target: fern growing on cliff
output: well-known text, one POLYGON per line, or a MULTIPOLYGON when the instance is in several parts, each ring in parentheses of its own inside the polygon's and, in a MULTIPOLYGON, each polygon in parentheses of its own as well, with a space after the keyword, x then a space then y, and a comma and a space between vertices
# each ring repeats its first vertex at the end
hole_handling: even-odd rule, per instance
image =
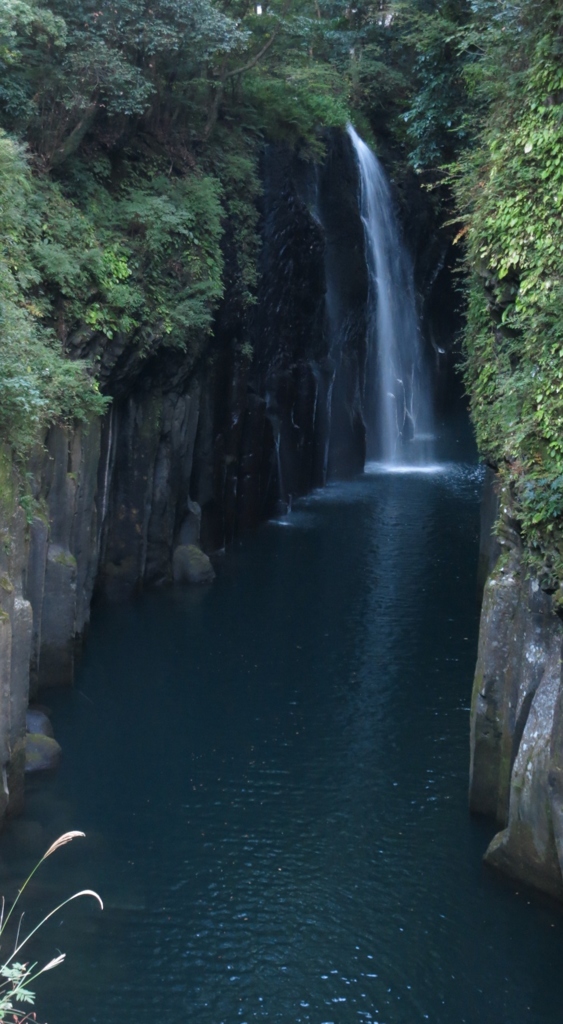
POLYGON ((33 184, 22 149, 4 133, 0 132, 0 437, 22 455, 41 435, 41 429, 53 421, 68 418, 83 418, 103 412, 107 401, 101 396, 86 362, 65 359, 60 342, 49 320, 39 287, 41 278, 33 253, 34 244, 39 240, 40 226, 33 184))
POLYGON ((561 69, 563 17, 560 6, 548 0, 539 3, 478 5, 480 13, 465 45, 480 45, 480 58, 469 67, 468 80, 480 113, 473 128, 478 130, 473 147, 461 156, 453 177, 458 203, 467 216, 468 259, 471 268, 465 373, 480 449, 502 474, 528 550, 532 553, 535 566, 550 587, 563 578, 563 252, 561 222, 563 203, 563 73, 561 69), (497 73, 500 65, 505 69, 501 81, 497 73))

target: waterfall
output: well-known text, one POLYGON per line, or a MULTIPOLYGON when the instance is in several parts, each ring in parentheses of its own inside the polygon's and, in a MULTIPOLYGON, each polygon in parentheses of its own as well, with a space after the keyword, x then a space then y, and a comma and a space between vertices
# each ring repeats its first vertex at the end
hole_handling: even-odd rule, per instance
POLYGON ((389 185, 379 161, 350 125, 348 131, 356 156, 360 179, 360 210, 364 228, 369 279, 368 306, 368 350, 366 368, 366 407, 367 457, 387 465, 426 465, 431 459, 432 420, 430 392, 425 370, 416 308, 412 267, 401 240, 399 228, 394 213, 389 185))

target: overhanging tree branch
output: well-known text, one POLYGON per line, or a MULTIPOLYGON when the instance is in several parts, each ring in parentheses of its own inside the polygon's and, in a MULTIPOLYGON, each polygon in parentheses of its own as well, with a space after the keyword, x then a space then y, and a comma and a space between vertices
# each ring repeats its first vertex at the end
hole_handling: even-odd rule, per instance
POLYGON ((235 77, 242 74, 256 66, 274 42, 281 29, 281 25, 279 23, 270 36, 266 43, 251 60, 241 67, 227 73, 224 80, 235 77))
MULTIPOLYGON (((280 33, 282 25, 279 21, 267 41, 255 55, 245 64, 228 72, 224 63, 219 77, 216 83, 215 93, 202 136, 202 140, 206 142, 210 135, 216 122, 222 97, 224 92, 225 83, 229 80, 240 76, 256 67, 271 47, 280 33)), ((282 12, 282 18, 285 14, 289 6, 289 0, 287 0, 282 12)))

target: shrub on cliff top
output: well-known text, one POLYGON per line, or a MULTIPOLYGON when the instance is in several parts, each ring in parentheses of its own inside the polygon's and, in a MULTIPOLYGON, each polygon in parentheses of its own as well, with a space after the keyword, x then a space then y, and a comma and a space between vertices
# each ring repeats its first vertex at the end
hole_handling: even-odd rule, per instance
POLYGON ((37 209, 33 209, 34 190, 22 150, 4 133, 0 132, 0 435, 21 455, 36 441, 45 426, 57 420, 72 418, 84 418, 103 411, 107 400, 101 396, 86 364, 67 360, 52 328, 44 323, 45 309, 37 292, 40 275, 32 260, 29 240, 38 237, 37 209))

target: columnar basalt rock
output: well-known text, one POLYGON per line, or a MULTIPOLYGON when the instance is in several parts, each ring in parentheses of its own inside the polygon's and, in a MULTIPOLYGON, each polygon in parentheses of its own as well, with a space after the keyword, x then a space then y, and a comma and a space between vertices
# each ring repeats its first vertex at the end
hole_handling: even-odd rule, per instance
POLYGON ((0 816, 21 804, 25 750, 25 714, 30 688, 69 684, 73 678, 77 645, 87 626, 94 587, 109 597, 120 598, 147 584, 212 580, 214 571, 206 553, 222 548, 240 534, 326 480, 328 471, 355 472, 363 465, 362 377, 366 287, 362 229, 357 208, 354 164, 339 133, 329 141, 330 157, 322 169, 276 147, 264 152, 261 277, 255 308, 245 312, 228 284, 213 336, 197 355, 163 347, 158 352, 135 336, 108 338, 86 327, 66 339, 70 355, 97 357, 102 385, 113 401, 103 420, 51 428, 28 462, 27 479, 31 492, 21 508, 18 482, 7 451, 0 467, 0 521, 4 542, 0 554, 0 816))
POLYGON ((365 430, 363 417, 367 283, 363 230, 357 203, 357 169, 345 135, 335 131, 327 140, 327 159, 321 167, 275 146, 264 151, 261 211, 262 249, 256 304, 243 310, 239 293, 229 278, 212 337, 190 352, 157 345, 146 327, 107 339, 99 330, 83 327, 67 338, 68 355, 96 358, 102 386, 113 402, 102 420, 51 428, 28 464, 32 502, 18 506, 18 488, 8 455, 0 465, 0 522, 7 544, 0 552, 0 814, 20 800, 23 776, 25 721, 30 671, 32 689, 72 682, 77 646, 87 626, 94 590, 118 600, 145 585, 212 580, 213 568, 207 557, 265 518, 286 510, 294 499, 336 476, 352 475, 362 469, 365 455, 365 430))
POLYGON ((557 898, 563 900, 563 693, 562 668, 563 624, 555 608, 552 597, 543 591, 537 579, 528 577, 518 548, 505 541, 504 549, 485 586, 471 716, 470 806, 472 811, 494 818, 504 829, 490 843, 484 859, 492 866, 557 898))
POLYGON ((90 614, 90 606, 98 562, 97 495, 97 478, 100 449, 100 422, 96 420, 73 429, 57 427, 49 431, 36 484, 40 501, 44 505, 47 530, 35 529, 31 539, 38 545, 31 558, 38 580, 29 595, 36 621, 40 623, 37 686, 59 685, 71 682, 73 677, 76 639, 82 635, 90 614))
POLYGON ((25 514, 17 502, 17 483, 7 451, 0 451, 0 738, 0 820, 6 812, 16 813, 21 808, 23 797, 23 775, 25 760, 25 719, 29 694, 29 670, 32 646, 32 608, 23 591, 24 575, 27 553, 25 514))

